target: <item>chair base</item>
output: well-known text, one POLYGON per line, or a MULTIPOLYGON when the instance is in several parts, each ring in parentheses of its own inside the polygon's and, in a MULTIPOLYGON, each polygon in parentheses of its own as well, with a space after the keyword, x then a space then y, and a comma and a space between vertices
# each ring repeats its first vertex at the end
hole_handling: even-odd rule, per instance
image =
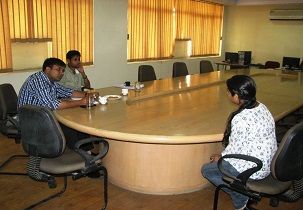
MULTIPOLYGON (((10 157, 0 165, 0 170, 11 161, 18 158, 24 158, 29 156, 27 155, 13 155, 10 157)), ((10 172, 9 172, 0 172, 0 175, 29 175, 26 173, 10 172)))
MULTIPOLYGON (((42 204, 54 198, 58 197, 65 192, 65 191, 67 187, 67 176, 64 176, 64 185, 62 189, 58 192, 31 205, 25 208, 24 210, 29 210, 34 208, 41 204, 42 204)), ((104 181, 104 205, 101 209, 101 210, 105 210, 107 206, 108 202, 108 177, 106 168, 102 166, 100 166, 100 171, 103 171, 104 181)))

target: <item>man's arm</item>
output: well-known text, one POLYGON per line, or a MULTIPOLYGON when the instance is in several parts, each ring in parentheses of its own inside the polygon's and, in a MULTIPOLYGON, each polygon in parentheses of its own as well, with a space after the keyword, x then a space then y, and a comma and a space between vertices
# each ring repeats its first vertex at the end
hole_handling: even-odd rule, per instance
POLYGON ((75 107, 78 107, 82 105, 87 105, 89 94, 84 95, 86 94, 85 93, 77 91, 74 91, 72 95, 72 97, 80 97, 83 99, 79 100, 61 100, 57 109, 63 109, 75 107))
POLYGON ((77 69, 80 73, 83 79, 84 83, 84 87, 87 88, 91 88, 90 82, 86 74, 85 73, 84 69, 82 65, 79 65, 81 66, 77 69))
POLYGON ((86 92, 78 91, 74 90, 72 93, 71 97, 74 98, 83 98, 88 94, 86 92))

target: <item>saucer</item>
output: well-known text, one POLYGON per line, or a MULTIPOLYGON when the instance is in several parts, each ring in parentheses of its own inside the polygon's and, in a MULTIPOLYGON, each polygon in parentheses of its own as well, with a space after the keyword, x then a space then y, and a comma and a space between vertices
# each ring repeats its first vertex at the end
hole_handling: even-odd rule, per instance
POLYGON ((105 95, 104 98, 105 96, 108 100, 112 100, 121 99, 121 96, 119 95, 105 95))

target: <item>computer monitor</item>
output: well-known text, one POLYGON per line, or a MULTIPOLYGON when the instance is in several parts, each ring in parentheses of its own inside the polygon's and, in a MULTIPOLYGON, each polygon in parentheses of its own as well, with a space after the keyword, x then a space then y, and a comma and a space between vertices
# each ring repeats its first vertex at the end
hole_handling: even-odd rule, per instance
POLYGON ((250 65, 251 63, 251 56, 252 52, 250 51, 238 51, 238 62, 239 64, 250 65))
POLYGON ((232 52, 225 52, 225 61, 231 63, 231 64, 238 63, 239 56, 238 53, 232 52))
POLYGON ((300 65, 300 58, 294 57, 283 57, 283 60, 282 65, 284 68, 291 69, 298 69, 300 65))

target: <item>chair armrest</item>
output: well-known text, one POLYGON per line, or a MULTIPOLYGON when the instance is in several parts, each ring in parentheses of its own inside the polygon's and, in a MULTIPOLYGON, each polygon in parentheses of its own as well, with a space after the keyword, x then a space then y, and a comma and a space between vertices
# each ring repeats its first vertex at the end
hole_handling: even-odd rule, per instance
POLYGON ((226 176, 236 181, 240 182, 244 185, 246 185, 246 183, 250 176, 261 169, 263 165, 262 161, 259 159, 255 157, 250 156, 241 154, 229 154, 222 157, 218 160, 218 167, 221 172, 226 176), (241 173, 236 177, 230 174, 225 170, 223 169, 222 164, 223 159, 227 159, 230 158, 240 159, 256 163, 257 165, 244 171, 241 173))
POLYGON ((96 161, 103 158, 107 153, 109 148, 109 145, 107 141, 102 138, 94 137, 89 137, 91 138, 86 138, 78 141, 75 145, 75 147, 74 151, 81 155, 85 160, 85 166, 88 166, 95 163, 95 161, 96 161), (80 146, 87 143, 91 143, 89 142, 98 142, 102 144, 103 145, 102 149, 97 156, 93 156, 87 153, 88 152, 80 148, 80 146))
POLYGON ((7 118, 10 123, 12 123, 19 131, 19 116, 18 115, 10 116, 8 114, 7 118))

